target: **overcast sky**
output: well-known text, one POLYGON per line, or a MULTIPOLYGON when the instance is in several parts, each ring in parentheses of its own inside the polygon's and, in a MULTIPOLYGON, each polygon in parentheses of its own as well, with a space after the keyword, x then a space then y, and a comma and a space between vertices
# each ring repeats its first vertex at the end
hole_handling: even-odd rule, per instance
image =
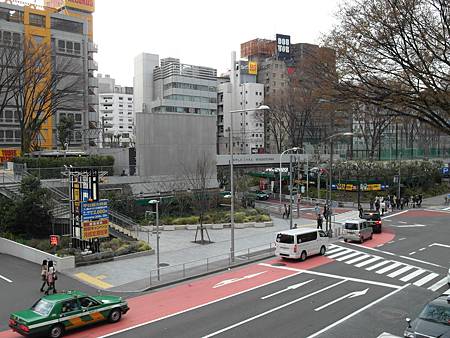
POLYGON ((321 35, 329 30, 334 23, 333 14, 337 9, 339 0, 257 0, 250 1, 239 0, 164 0, 96 0, 96 11, 94 15, 94 39, 100 48, 96 58, 99 64, 99 73, 110 74, 119 85, 133 86, 133 61, 135 56, 142 52, 159 54, 160 58, 169 57, 179 58, 184 63, 213 67, 217 69, 219 75, 229 69, 231 51, 235 50, 239 58, 240 43, 256 38, 274 39, 276 33, 291 35, 292 43, 304 42, 311 43, 318 43, 321 35))

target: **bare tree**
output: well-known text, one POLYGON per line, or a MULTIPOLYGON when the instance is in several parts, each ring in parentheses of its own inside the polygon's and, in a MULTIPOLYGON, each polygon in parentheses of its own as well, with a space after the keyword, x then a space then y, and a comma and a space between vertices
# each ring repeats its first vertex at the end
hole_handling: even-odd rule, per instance
POLYGON ((215 161, 205 153, 202 153, 194 163, 190 164, 181 164, 181 166, 186 183, 187 188, 191 190, 193 207, 196 212, 199 216, 199 226, 196 232, 200 231, 201 240, 200 244, 205 244, 210 242, 209 234, 203 224, 205 214, 209 206, 209 189, 211 180, 215 178, 215 161), (205 239, 205 233, 208 238, 208 242, 205 239))
POLYGON ((61 108, 78 106, 83 89, 83 80, 80 76, 80 71, 77 65, 70 58, 66 59, 57 58, 54 54, 50 45, 45 42, 38 42, 32 39, 26 39, 18 50, 14 58, 10 59, 11 63, 5 67, 10 67, 15 74, 8 78, 15 83, 5 86, 6 101, 5 105, 14 106, 18 116, 21 132, 21 148, 23 154, 39 148, 41 133, 47 123, 61 108))
POLYGON ((389 109, 396 114, 411 117, 439 129, 445 133, 450 134, 450 76, 450 8, 448 0, 354 0, 343 5, 338 15, 339 23, 325 39, 326 44, 337 51, 337 63, 340 81, 339 91, 341 95, 389 109))

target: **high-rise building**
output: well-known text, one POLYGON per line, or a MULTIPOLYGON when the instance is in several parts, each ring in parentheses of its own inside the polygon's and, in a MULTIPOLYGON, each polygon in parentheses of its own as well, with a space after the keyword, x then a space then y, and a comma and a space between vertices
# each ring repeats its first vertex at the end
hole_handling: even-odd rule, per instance
MULTIPOLYGON (((234 52, 232 55, 232 71, 226 76, 221 78, 218 86, 217 137, 218 154, 228 154, 230 151, 230 137, 231 115, 230 111, 250 109, 260 107, 264 102, 264 85, 256 82, 257 78, 258 66, 257 62, 250 62, 246 60, 236 61, 234 52)), ((233 113, 233 141, 232 139, 234 153, 241 154, 264 153, 264 112, 257 110, 253 111, 249 111, 240 113, 233 113)))
POLYGON ((99 146, 103 148, 110 147, 129 147, 134 145, 135 139, 135 116, 133 102, 133 87, 123 87, 115 84, 115 80, 108 75, 102 76, 102 74, 98 74, 99 87, 98 91, 99 105, 99 125, 103 128, 99 142, 99 146))
POLYGON ((144 112, 150 111, 153 98, 153 74, 154 70, 159 64, 159 56, 155 54, 146 53, 142 53, 135 57, 134 64, 134 92, 135 112, 139 113, 144 112))
MULTIPOLYGON (((73 76, 78 78, 76 89, 66 97, 65 104, 60 104, 56 112, 42 124, 36 145, 41 149, 53 149, 63 145, 58 144, 57 127, 63 116, 73 118, 75 125, 70 144, 74 147, 87 148, 96 137, 95 133, 97 129, 97 99, 96 95, 97 81, 93 74, 98 68, 93 56, 97 51, 97 47, 93 42, 93 35, 92 14, 94 10, 94 0, 77 1, 73 0, 45 0, 45 6, 28 5, 22 6, 0 2, 0 44, 4 47, 13 45, 21 50, 25 54, 27 47, 31 44, 48 46, 48 55, 45 60, 53 61, 52 74, 47 74, 48 77, 57 74, 61 77, 61 64, 70 64, 70 72, 67 77, 73 76)), ((21 131, 19 121, 19 114, 12 103, 0 113, 0 148, 20 148, 21 140, 21 131)))

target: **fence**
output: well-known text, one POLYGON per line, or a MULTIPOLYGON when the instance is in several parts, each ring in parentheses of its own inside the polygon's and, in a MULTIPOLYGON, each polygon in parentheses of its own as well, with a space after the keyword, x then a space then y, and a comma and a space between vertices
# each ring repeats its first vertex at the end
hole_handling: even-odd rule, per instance
POLYGON ((154 269, 150 270, 149 279, 149 287, 152 287, 173 282, 181 281, 185 279, 192 278, 229 268, 235 267, 253 261, 271 257, 274 255, 274 243, 269 243, 264 245, 235 251, 235 257, 234 261, 232 260, 231 253, 205 258, 200 260, 192 261, 176 265, 162 267, 160 265, 159 272, 160 277, 158 281, 158 269, 154 269))

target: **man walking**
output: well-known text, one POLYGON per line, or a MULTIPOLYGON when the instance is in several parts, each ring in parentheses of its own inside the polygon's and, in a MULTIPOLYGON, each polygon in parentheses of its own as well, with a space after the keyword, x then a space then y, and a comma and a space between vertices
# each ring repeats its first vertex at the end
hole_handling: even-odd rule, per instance
POLYGON ((324 229, 322 227, 323 223, 323 219, 321 214, 319 214, 317 218, 317 229, 322 229, 320 230, 324 229))

